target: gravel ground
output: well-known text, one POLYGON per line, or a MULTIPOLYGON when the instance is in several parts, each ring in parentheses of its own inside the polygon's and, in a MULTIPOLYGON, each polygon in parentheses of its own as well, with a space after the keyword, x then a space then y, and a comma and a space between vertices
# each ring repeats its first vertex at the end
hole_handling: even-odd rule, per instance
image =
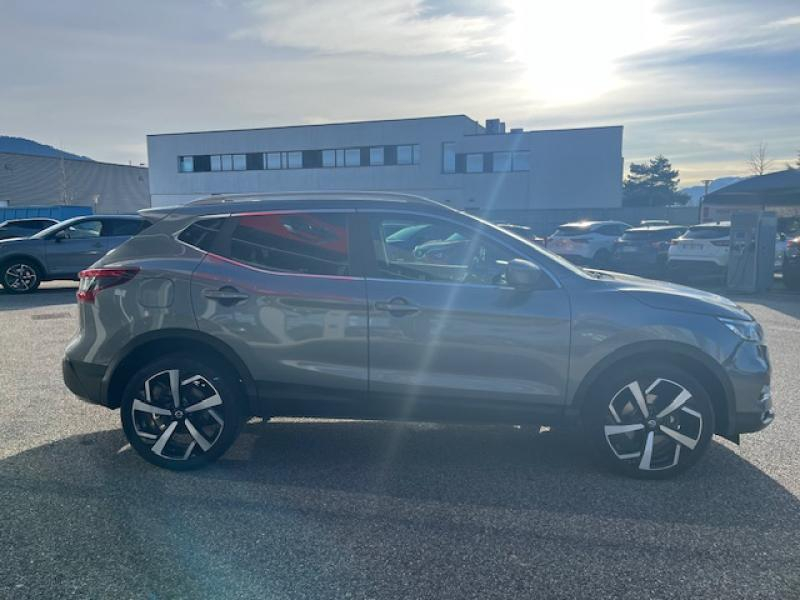
POLYGON ((704 460, 676 482, 629 481, 600 471, 562 435, 515 428, 289 420, 251 423, 225 458, 205 471, 179 474, 158 470, 135 456, 122 437, 117 413, 76 401, 62 385, 59 360, 75 326, 74 287, 50 283, 38 295, 0 298, 0 598, 477 598, 795 598, 800 596, 800 457, 796 432, 800 430, 800 296, 781 294, 740 300, 765 325, 773 360, 777 421, 764 432, 745 437, 740 447, 716 438, 704 460))

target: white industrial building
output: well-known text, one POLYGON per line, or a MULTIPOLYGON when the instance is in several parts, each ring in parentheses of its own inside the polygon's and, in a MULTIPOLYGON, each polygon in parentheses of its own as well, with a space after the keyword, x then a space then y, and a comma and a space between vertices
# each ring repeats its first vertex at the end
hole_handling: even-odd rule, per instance
POLYGON ((485 127, 464 115, 221 131, 148 135, 149 176, 152 206, 181 204, 209 194, 294 191, 303 190, 363 190, 398 191, 423 195, 458 208, 495 218, 530 221, 530 214, 549 209, 611 209, 621 207, 622 167, 622 126, 538 131, 509 130, 497 119, 487 121, 485 127))

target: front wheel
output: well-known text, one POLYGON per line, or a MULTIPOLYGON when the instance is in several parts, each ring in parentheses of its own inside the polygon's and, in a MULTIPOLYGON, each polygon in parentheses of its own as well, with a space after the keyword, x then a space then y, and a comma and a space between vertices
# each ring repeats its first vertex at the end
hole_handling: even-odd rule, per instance
POLYGON ((592 394, 584 415, 584 424, 588 438, 598 457, 608 466, 620 473, 634 477, 656 479, 672 477, 685 470, 695 463, 706 450, 714 430, 714 415, 710 399, 705 389, 691 374, 680 368, 667 365, 653 364, 621 368, 601 380, 596 393, 592 394))
POLYGON ((29 293, 35 291, 39 286, 41 282, 41 274, 38 266, 29 260, 23 258, 11 260, 0 265, 0 281, 4 289, 10 293, 19 294, 29 293))
POLYGON ((158 466, 174 470, 186 470, 199 467, 218 459, 233 443, 238 436, 243 420, 243 399, 236 379, 227 371, 181 354, 174 354, 154 361, 145 366, 132 377, 125 389, 120 407, 123 429, 130 444, 144 459, 158 466))

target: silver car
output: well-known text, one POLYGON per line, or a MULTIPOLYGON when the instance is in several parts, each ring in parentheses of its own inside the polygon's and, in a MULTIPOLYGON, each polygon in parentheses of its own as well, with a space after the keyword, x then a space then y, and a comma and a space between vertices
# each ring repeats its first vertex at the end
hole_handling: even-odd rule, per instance
POLYGON ((68 346, 62 367, 66 385, 79 397, 120 411, 123 429, 132 447, 149 462, 172 469, 191 469, 218 459, 234 442, 243 423, 250 415, 534 424, 578 427, 600 461, 632 477, 661 478, 681 472, 701 457, 714 433, 736 440, 739 434, 760 430, 772 421, 769 362, 761 328, 745 310, 721 296, 630 276, 582 270, 542 248, 486 222, 419 197, 373 193, 300 193, 251 197, 214 197, 179 208, 143 211, 151 226, 80 274, 80 330, 68 346), (439 240, 467 240, 448 252, 420 252, 391 243, 393 234, 414 227, 435 230, 439 240))

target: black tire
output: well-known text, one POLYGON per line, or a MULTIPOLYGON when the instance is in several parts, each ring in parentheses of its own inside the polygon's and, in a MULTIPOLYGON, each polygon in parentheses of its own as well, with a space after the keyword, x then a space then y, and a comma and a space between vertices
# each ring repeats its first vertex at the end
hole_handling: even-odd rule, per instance
POLYGON ((592 261, 593 266, 597 268, 604 269, 608 269, 611 265, 611 254, 608 250, 601 248, 595 254, 592 261))
POLYGON ((34 292, 39 286, 42 278, 42 273, 39 267, 35 262, 25 258, 7 260, 0 265, 0 282, 5 290, 9 293, 14 294, 22 294, 34 292))
POLYGON ((198 468, 215 461, 225 453, 238 437, 245 418, 245 397, 237 378, 230 370, 205 360, 192 358, 185 354, 171 354, 149 363, 132 376, 124 391, 120 407, 123 430, 131 446, 147 461, 160 467, 180 471, 198 468), (176 408, 172 394, 173 379, 178 382, 180 405, 176 408), (196 408, 203 401, 208 408, 196 408))
POLYGON ((628 365, 615 369, 600 377, 586 404, 583 417, 585 434, 594 455, 604 465, 626 476, 649 479, 665 479, 678 475, 694 464, 706 450, 714 430, 714 414, 711 401, 705 388, 686 370, 669 364, 647 363, 637 365, 634 356, 628 365), (643 401, 647 416, 639 407, 643 401), (641 394, 635 391, 637 384, 641 394))

